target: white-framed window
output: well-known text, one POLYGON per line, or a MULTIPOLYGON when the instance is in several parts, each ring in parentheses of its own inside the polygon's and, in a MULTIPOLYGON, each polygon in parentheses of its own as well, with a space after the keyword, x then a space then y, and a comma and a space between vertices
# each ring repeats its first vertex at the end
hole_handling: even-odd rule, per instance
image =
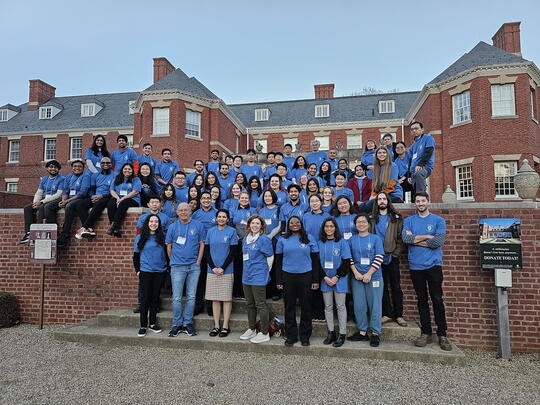
POLYGON ((472 164, 468 164, 459 166, 455 167, 456 175, 456 180, 457 200, 470 200, 474 199, 473 188, 473 177, 472 164))
POLYGON ((44 107, 40 107, 39 112, 39 119, 51 119, 52 117, 52 108, 51 106, 48 106, 44 107))
POLYGON ((329 117, 329 105, 327 104, 323 105, 315 105, 315 118, 318 118, 329 117))
POLYGON ((56 139, 55 139, 48 138, 44 140, 44 161, 48 161, 54 159, 56 159, 56 139))
POLYGON ((201 113, 196 111, 186 110, 186 121, 185 136, 190 137, 201 138, 200 128, 201 118, 201 113))
POLYGON ((265 108, 263 109, 255 109, 255 121, 268 121, 269 117, 269 109, 265 108))
POLYGON ((347 149, 350 150, 357 150, 362 149, 362 135, 360 134, 357 134, 353 135, 347 135, 347 149))
POLYGON ((129 134, 127 135, 126 136, 128 140, 127 143, 128 144, 128 148, 133 148, 134 143, 133 141, 133 137, 132 133, 130 136, 129 134))
POLYGON ((8 110, 6 109, 0 109, 0 122, 3 122, 8 121, 8 110))
POLYGON ((388 113, 394 113, 395 111, 395 100, 383 100, 379 101, 379 113, 383 114, 388 113))
POLYGON ((19 162, 20 156, 20 140, 10 140, 9 143, 9 147, 8 162, 19 162))
POLYGON ((491 93, 492 115, 493 117, 502 116, 511 116, 515 115, 515 106, 514 83, 499 85, 491 85, 491 93))
POLYGON ((136 104, 136 100, 131 100, 128 102, 128 106, 129 114, 131 115, 135 113, 136 104))
POLYGON ((329 150, 329 136, 315 136, 315 140, 319 142, 320 144, 319 150, 329 150))
POLYGON ((536 91, 535 89, 531 87, 530 89, 531 103, 531 115, 534 119, 538 120, 537 109, 536 91))
POLYGON ((267 145, 268 144, 267 139, 256 139, 254 143, 255 145, 255 149, 258 153, 259 151, 257 145, 259 145, 263 148, 260 151, 262 153, 267 153, 268 150, 267 145))
POLYGON ((169 134, 169 106, 164 108, 153 108, 153 135, 160 135, 169 134))
POLYGON ((283 145, 289 144, 292 145, 292 150, 295 151, 296 149, 296 145, 298 141, 297 138, 283 138, 283 145))
POLYGON ((18 182, 7 182, 6 185, 6 191, 9 192, 16 193, 18 190, 18 182))
POLYGON ((463 122, 471 120, 470 99, 470 91, 468 90, 461 93, 452 96, 453 116, 453 125, 463 122))
POLYGON ((85 104, 81 104, 81 117, 91 117, 95 116, 95 104, 93 103, 87 103, 85 104))
POLYGON ((514 185, 514 177, 517 171, 517 161, 508 161, 504 162, 494 162, 495 182, 495 197, 517 197, 514 185))
POLYGON ((83 141, 82 137, 74 137, 70 138, 70 160, 81 159, 82 157, 82 141, 83 141))

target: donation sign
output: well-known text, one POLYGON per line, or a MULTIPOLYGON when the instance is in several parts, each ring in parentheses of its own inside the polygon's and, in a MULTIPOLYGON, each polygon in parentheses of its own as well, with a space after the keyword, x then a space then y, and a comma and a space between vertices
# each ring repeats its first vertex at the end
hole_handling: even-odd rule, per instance
POLYGON ((480 262, 483 269, 522 269, 521 223, 519 218, 497 218, 495 219, 479 219, 479 226, 480 250, 480 262))
POLYGON ((32 224, 30 228, 30 241, 29 246, 30 262, 36 264, 56 264, 57 245, 56 247, 57 239, 57 224, 32 224))

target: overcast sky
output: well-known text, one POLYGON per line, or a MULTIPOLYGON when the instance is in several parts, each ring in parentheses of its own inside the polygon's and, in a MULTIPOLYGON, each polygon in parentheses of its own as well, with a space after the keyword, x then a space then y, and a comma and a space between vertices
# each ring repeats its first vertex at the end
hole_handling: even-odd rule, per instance
POLYGON ((503 22, 521 21, 521 41, 523 57, 540 65, 540 0, 498 0, 410 1, 388 0, 383 2, 299 0, 258 2, 254 1, 125 1, 121 0, 67 1, 1 1, 0 34, 2 38, 0 72, 0 106, 6 103, 21 104, 28 100, 28 79, 40 79, 56 87, 56 96, 140 91, 152 84, 152 58, 163 56, 190 76, 194 76, 227 103, 238 103, 313 98, 313 84, 335 82, 335 96, 351 95, 367 86, 382 90, 416 91, 481 41, 491 44, 491 38, 503 22))

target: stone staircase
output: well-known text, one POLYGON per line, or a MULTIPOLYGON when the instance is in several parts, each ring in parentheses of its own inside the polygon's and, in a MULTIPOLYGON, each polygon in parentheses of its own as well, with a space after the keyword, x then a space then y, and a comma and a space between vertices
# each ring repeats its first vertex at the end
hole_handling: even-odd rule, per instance
MULTIPOLYGON (((158 347, 184 349, 231 351, 240 352, 253 352, 267 354, 288 354, 407 361, 414 361, 455 365, 466 365, 466 357, 457 346, 453 345, 452 351, 448 352, 442 351, 436 343, 422 348, 414 347, 413 340, 419 336, 419 327, 410 323, 408 327, 401 327, 394 323, 383 325, 380 347, 376 348, 369 347, 369 342, 347 342, 340 348, 323 345, 322 342, 327 332, 326 323, 313 323, 313 331, 310 347, 301 347, 299 343, 292 348, 284 346, 282 337, 273 337, 269 343, 253 344, 248 341, 242 341, 238 338, 248 327, 247 315, 245 309, 245 300, 234 300, 230 324, 231 333, 227 338, 211 337, 207 334, 213 327, 213 320, 206 313, 195 316, 195 327, 200 334, 192 337, 182 334, 175 338, 168 337, 172 315, 170 298, 163 298, 162 303, 162 310, 158 315, 158 323, 163 329, 162 333, 156 334, 148 330, 148 335, 142 338, 137 336, 139 325, 139 314, 134 314, 130 308, 116 308, 101 313, 94 319, 53 332, 53 336, 58 340, 102 345, 158 347)), ((282 318, 283 304, 281 300, 276 302, 269 300, 270 311, 282 318)), ((348 322, 348 335, 356 330, 353 322, 348 322)))

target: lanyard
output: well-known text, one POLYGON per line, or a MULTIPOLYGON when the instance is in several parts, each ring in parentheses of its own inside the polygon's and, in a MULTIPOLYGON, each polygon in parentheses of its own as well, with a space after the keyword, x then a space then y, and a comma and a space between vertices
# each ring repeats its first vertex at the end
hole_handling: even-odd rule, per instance
POLYGON ((351 227, 350 220, 347 221, 348 225, 349 226, 344 226, 347 225, 343 223, 343 216, 340 215, 339 217, 340 221, 340 225, 343 227, 341 228, 347 231, 343 233, 350 233, 351 231, 351 227))

